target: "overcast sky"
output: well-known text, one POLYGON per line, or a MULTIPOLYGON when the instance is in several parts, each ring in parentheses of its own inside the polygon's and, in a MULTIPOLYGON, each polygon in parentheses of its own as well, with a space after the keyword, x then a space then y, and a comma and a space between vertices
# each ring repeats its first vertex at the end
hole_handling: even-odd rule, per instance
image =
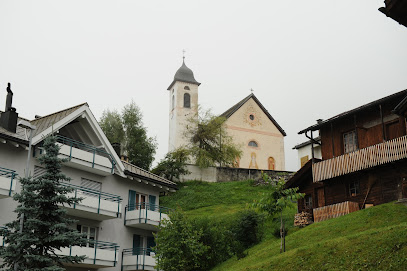
POLYGON ((315 123, 315 119, 325 119, 342 112, 407 88, 407 29, 378 11, 384 4, 383 0, 311 1, 192 1, 101 1, 32 1, 0 0, 0 109, 4 110, 7 82, 11 82, 14 95, 13 105, 21 116, 31 119, 36 115, 45 115, 86 101, 98 120, 104 109, 120 109, 133 99, 141 109, 149 135, 157 138, 158 146, 156 160, 160 160, 168 150, 168 87, 182 62, 182 49, 186 50, 186 63, 193 71, 197 80, 202 83, 199 89, 199 101, 202 106, 220 114, 249 94, 251 88, 265 107, 288 134, 285 138, 286 170, 297 170, 297 154, 291 147, 307 139, 297 132, 315 123))

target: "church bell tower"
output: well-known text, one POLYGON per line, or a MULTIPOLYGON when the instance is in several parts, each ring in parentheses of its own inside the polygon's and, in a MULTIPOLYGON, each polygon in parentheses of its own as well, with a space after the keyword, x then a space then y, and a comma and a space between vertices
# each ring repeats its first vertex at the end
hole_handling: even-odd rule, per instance
POLYGON ((174 150, 188 143, 188 139, 184 137, 188 123, 188 119, 195 117, 197 117, 198 109, 198 88, 200 83, 195 80, 193 72, 185 64, 185 58, 184 56, 182 65, 175 74, 173 81, 168 88, 169 94, 169 152, 174 150))

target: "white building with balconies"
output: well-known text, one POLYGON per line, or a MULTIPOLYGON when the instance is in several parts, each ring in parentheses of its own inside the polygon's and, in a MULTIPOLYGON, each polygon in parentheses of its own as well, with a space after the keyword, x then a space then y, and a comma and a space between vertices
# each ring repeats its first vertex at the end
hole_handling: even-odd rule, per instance
MULTIPOLYGON (((77 220, 75 227, 87 236, 88 241, 86 246, 77 246, 62 248, 59 255, 85 255, 86 259, 80 264, 66 266, 66 270, 155 270, 154 245, 153 234, 162 220, 167 218, 168 209, 159 205, 159 196, 161 192, 175 192, 176 184, 121 160, 102 131, 86 103, 28 121, 36 127, 32 136, 32 153, 28 167, 30 175, 36 178, 45 172, 38 159, 43 153, 42 143, 45 137, 52 134, 56 135, 60 151, 59 156, 67 159, 61 171, 72 180, 62 184, 75 188, 69 196, 83 199, 80 203, 61 207, 67 209, 67 214, 77 220)), ((14 211, 18 204, 11 197, 21 189, 18 178, 25 175, 30 131, 26 128, 12 123, 11 128, 2 120, 10 121, 6 112, 0 112, 0 246, 4 246, 4 235, 8 229, 1 227, 16 218, 14 211)))

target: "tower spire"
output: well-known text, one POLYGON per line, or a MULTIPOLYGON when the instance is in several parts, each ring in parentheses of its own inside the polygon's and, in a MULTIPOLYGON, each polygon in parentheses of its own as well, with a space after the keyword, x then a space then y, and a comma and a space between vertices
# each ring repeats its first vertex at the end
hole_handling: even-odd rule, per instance
POLYGON ((186 50, 184 48, 182 52, 183 52, 183 63, 185 59, 185 54, 186 50))

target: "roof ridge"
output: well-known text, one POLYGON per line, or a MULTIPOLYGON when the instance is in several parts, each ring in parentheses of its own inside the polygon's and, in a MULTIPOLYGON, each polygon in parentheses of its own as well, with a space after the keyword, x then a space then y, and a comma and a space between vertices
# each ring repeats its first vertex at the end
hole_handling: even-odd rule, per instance
POLYGON ((34 122, 40 120, 44 118, 49 117, 56 114, 62 113, 62 112, 70 110, 74 108, 78 108, 86 104, 86 105, 90 106, 87 103, 87 102, 74 106, 70 107, 56 112, 51 113, 47 115, 43 116, 40 117, 30 121, 30 122, 34 122))

